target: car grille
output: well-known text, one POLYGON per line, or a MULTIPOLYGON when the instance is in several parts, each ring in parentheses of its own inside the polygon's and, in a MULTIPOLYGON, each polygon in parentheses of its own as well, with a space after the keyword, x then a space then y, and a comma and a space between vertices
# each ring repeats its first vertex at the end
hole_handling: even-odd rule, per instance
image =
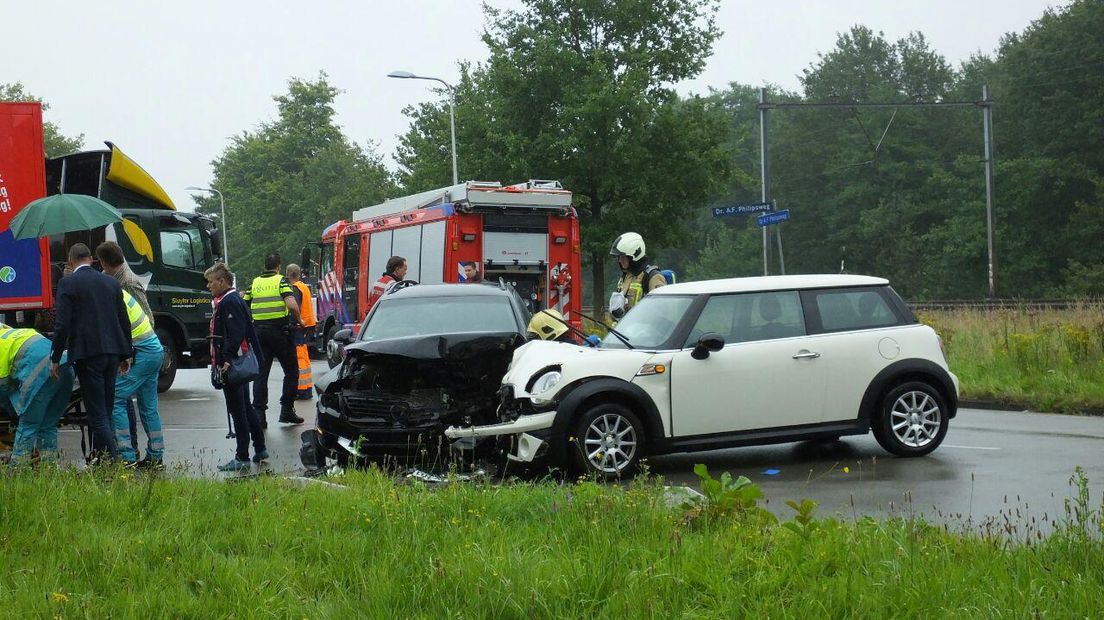
POLYGON ((357 418, 372 417, 385 418, 389 420, 404 417, 410 413, 411 409, 410 403, 397 398, 393 398, 374 396, 349 395, 344 398, 349 416, 357 418))

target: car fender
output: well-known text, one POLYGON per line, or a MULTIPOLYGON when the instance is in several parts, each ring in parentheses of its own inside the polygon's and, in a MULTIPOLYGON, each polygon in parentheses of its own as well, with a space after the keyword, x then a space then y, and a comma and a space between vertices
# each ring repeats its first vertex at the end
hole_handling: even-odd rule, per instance
POLYGON ((613 400, 628 403, 645 426, 647 441, 646 447, 664 441, 662 420, 656 406, 649 395, 639 386, 619 378, 606 376, 597 376, 578 381, 565 387, 557 397, 557 413, 554 419, 549 438, 553 457, 558 461, 565 457, 566 442, 561 440, 567 437, 572 421, 582 412, 584 405, 594 397, 610 396, 613 400))
POLYGON ((864 393, 860 406, 858 418, 862 420, 870 420, 876 412, 881 397, 894 385, 906 380, 923 380, 933 383, 943 397, 948 408, 948 418, 954 418, 957 412, 958 398, 954 383, 948 371, 932 361, 918 358, 912 358, 895 362, 887 366, 875 376, 864 393))

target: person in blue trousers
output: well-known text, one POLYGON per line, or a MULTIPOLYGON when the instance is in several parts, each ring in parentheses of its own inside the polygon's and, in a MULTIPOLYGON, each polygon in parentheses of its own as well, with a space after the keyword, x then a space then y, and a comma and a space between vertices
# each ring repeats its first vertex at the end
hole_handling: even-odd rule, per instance
POLYGON ((144 469, 158 469, 163 467, 164 442, 158 408, 157 379, 163 361, 164 349, 154 331, 151 320, 134 297, 124 290, 123 295, 129 321, 135 356, 128 372, 119 374, 116 380, 112 418, 116 443, 120 458, 129 466, 144 469), (127 411, 128 402, 133 395, 137 397, 138 415, 147 436, 147 454, 140 462, 132 442, 131 428, 127 411))
POLYGON ((19 419, 12 454, 12 464, 28 463, 36 448, 42 461, 55 461, 58 455, 57 427, 71 396, 74 373, 69 364, 62 360, 56 378, 50 373, 51 341, 31 329, 15 329, 0 322, 0 397, 12 407, 19 419))

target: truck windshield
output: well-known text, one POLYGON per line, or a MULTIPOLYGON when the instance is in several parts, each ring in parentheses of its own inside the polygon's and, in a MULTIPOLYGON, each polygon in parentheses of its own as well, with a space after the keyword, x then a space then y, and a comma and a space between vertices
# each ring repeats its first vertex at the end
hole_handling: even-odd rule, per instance
POLYGON ((194 221, 181 221, 175 218, 161 218, 160 227, 160 235, 162 259, 164 265, 191 270, 202 271, 212 265, 212 257, 209 238, 198 226, 194 221))
POLYGON ((500 297, 422 297, 406 299, 383 299, 371 317, 361 335, 360 341, 369 341, 416 336, 478 332, 517 332, 518 328, 513 311, 508 299, 500 297))
MULTIPOLYGON (((664 345, 671 337, 675 329, 693 301, 694 296, 656 295, 643 297, 615 326, 616 330, 626 337, 634 348, 656 349, 664 345)), ((625 345, 612 334, 607 334, 601 344, 601 348, 625 348, 625 345)))

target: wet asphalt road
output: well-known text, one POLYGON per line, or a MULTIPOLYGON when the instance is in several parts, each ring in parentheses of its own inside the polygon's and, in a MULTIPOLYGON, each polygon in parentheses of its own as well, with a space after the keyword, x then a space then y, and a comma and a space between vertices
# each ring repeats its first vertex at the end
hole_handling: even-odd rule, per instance
MULTIPOLYGON (((1099 507, 1104 481, 1104 418, 962 409, 952 422, 944 444, 929 456, 915 459, 896 458, 881 450, 871 435, 848 437, 833 443, 806 442, 649 458, 650 471, 665 477, 669 484, 697 485, 693 464, 705 463, 716 477, 728 470, 733 476, 745 475, 762 487, 771 510, 782 516, 792 512, 783 505, 786 499, 815 499, 820 505, 819 514, 846 517, 920 514, 944 523, 981 522, 1017 514, 1051 519, 1063 513, 1063 501, 1073 493, 1068 480, 1078 464, 1086 470, 1095 505, 1099 507)), ((226 416, 222 395, 210 387, 206 369, 179 371, 173 388, 162 396, 160 405, 166 445, 166 464, 175 471, 204 476, 225 476, 214 469, 233 456, 233 440, 226 438, 226 416)), ((314 402, 298 401, 295 409, 308 421, 300 425, 275 424, 278 406, 269 409, 270 425, 266 435, 271 461, 265 470, 279 474, 300 474, 299 435, 314 423, 314 402)), ((80 431, 66 427, 59 438, 65 458, 80 462, 80 431)), ((270 396, 275 403, 279 393, 279 368, 270 379, 270 396)), ((326 370, 325 362, 315 362, 316 377, 326 370)))

